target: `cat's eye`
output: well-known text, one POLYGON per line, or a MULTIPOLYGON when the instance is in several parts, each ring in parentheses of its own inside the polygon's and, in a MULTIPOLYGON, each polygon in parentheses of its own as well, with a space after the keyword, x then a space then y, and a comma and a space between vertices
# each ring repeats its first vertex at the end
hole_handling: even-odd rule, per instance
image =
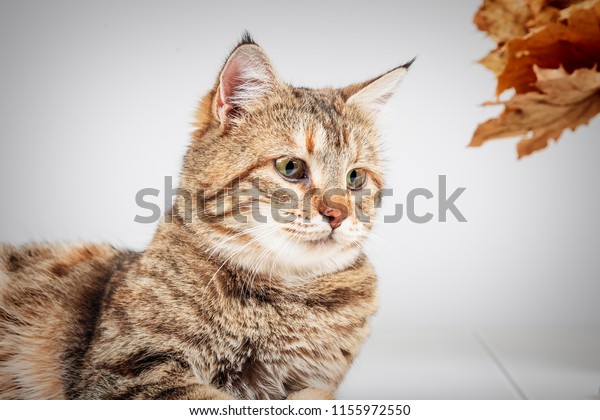
POLYGON ((300 179, 306 178, 306 167, 305 163, 301 159, 295 158, 291 158, 283 157, 275 160, 275 166, 278 172, 287 179, 293 181, 302 180, 300 179))
POLYGON ((359 190, 363 187, 366 182, 367 178, 366 171, 360 168, 356 168, 351 170, 348 172, 346 181, 347 183, 347 187, 352 190, 359 190))

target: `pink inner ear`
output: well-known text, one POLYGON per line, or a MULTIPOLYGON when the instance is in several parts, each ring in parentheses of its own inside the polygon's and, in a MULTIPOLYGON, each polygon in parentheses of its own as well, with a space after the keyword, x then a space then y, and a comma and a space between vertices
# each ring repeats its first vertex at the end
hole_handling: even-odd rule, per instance
POLYGON ((224 67, 219 78, 219 85, 217 93, 216 111, 221 121, 241 113, 255 101, 265 97, 272 88, 275 81, 275 74, 268 60, 257 46, 241 46, 233 52, 224 67))
POLYGON ((232 59, 227 65, 221 76, 219 91, 218 105, 222 108, 225 104, 231 106, 232 101, 230 99, 235 95, 237 84, 243 83, 241 79, 241 67, 238 59, 232 59))

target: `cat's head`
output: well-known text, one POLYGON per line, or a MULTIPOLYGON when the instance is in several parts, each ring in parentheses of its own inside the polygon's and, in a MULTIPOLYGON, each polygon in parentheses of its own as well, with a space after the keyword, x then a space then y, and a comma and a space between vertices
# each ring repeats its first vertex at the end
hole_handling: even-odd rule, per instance
POLYGON ((280 79, 264 51, 246 35, 226 61, 211 92, 201 102, 197 116, 197 131, 185 159, 180 186, 186 190, 201 193, 193 208, 186 208, 180 203, 174 209, 197 233, 199 242, 214 256, 250 271, 286 279, 310 278, 350 267, 362 254, 362 246, 372 226, 379 191, 384 185, 375 120, 380 109, 388 101, 410 65, 401 66, 371 80, 339 89, 310 89, 293 87, 280 79))

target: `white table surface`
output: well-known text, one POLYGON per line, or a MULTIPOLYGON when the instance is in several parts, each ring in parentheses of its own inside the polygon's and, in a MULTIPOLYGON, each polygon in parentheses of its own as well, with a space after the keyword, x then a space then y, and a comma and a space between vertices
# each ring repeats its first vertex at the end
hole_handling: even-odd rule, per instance
POLYGON ((576 328, 520 328, 445 329, 439 328, 406 329, 402 328, 391 331, 374 330, 337 393, 337 399, 393 399, 400 400, 423 399, 600 399, 600 327, 576 328))

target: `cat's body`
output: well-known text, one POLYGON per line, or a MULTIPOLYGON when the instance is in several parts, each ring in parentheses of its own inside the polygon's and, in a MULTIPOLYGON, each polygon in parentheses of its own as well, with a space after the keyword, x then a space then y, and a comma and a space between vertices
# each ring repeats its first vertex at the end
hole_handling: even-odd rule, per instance
MULTIPOLYGON (((242 291, 237 272, 224 269, 208 284, 219 265, 193 253, 189 243, 166 240, 156 248, 140 254, 119 251, 107 246, 8 248, 3 250, 0 265, 3 309, 0 315, 4 325, 11 325, 12 331, 2 330, 0 356, 0 395, 4 398, 220 398, 217 388, 235 398, 281 399, 306 388, 315 388, 332 392, 342 378, 367 333, 367 319, 375 309, 375 278, 366 260, 358 268, 329 276, 318 283, 322 287, 281 290, 265 286, 242 291), (200 386, 198 378, 210 386, 200 386)), ((180 238, 186 236, 181 225, 175 224, 164 229, 180 238)))
POLYGON ((397 69, 377 79, 341 90, 312 90, 294 88, 279 82, 263 52, 248 38, 233 51, 216 84, 199 109, 197 133, 185 159, 181 185, 190 190, 202 189, 205 197, 194 212, 182 193, 169 215, 170 223, 161 223, 149 248, 139 254, 101 245, 0 247, 0 398, 181 398, 204 399, 231 398, 329 398, 339 384, 368 333, 368 319, 376 310, 375 274, 360 246, 372 223, 357 220, 358 208, 371 216, 375 206, 375 194, 357 203, 354 194, 360 174, 352 166, 367 167, 370 179, 365 176, 360 187, 382 188, 373 118, 365 109, 367 102, 385 102, 405 67, 397 69), (340 188, 348 171, 348 187, 338 201, 321 193, 309 198, 305 222, 296 208, 282 206, 272 191, 279 188, 305 197, 310 188, 340 188), (232 213, 251 215, 253 210, 266 206, 294 216, 293 222, 275 224, 274 220, 241 222, 232 213), (302 178, 290 178, 297 161, 285 160, 282 173, 278 156, 300 156, 308 169, 302 178), (218 206, 224 190, 236 197, 218 206), (242 194, 254 186, 259 192, 259 198, 242 194))

